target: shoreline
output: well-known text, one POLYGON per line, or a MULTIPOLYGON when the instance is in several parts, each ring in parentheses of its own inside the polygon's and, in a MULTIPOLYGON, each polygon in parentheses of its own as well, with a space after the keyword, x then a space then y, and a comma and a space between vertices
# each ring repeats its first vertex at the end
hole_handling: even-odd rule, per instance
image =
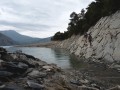
MULTIPOLYGON (((84 69, 76 70, 74 69, 64 70, 58 67, 54 64, 48 64, 45 62, 30 55, 25 54, 21 53, 7 53, 5 49, 1 49, 2 51, 0 59, 1 59, 0 63, 0 67, 2 67, 0 73, 0 78, 3 77, 5 78, 5 82, 4 80, 2 81, 1 82, 0 88, 20 88, 22 89, 14 89, 17 90, 36 90, 36 88, 43 90, 68 90, 66 89, 75 90, 82 90, 86 89, 97 90, 107 90, 105 89, 111 90, 108 88, 118 88, 118 86, 116 86, 120 84, 120 82, 117 83, 116 80, 114 83, 105 81, 108 80, 113 80, 113 81, 117 79, 118 80, 120 79, 119 75, 115 75, 114 78, 112 75, 108 75, 108 77, 105 77, 101 75, 99 75, 94 71, 92 71, 92 66, 91 69, 82 68, 84 69), (17 69, 18 70, 22 70, 22 73, 21 71, 16 73, 16 72, 13 71, 17 69), (3 76, 2 72, 6 73, 10 73, 5 77, 6 74, 3 76), (16 86, 11 87, 11 83, 16 86), (12 77, 12 82, 11 80, 9 77, 12 77), (6 71, 4 71, 4 67, 5 69, 6 67, 6 71), (20 82, 16 82, 19 80, 20 80, 20 82), (7 81, 6 83, 6 79, 8 79, 7 81), (2 69, 3 67, 3 71, 2 69), (5 54, 2 54, 3 53, 5 54), (37 87, 36 86, 37 84, 37 87)), ((95 64, 97 68, 98 67, 100 67, 101 70, 101 66, 104 71, 105 69, 105 72, 109 72, 109 70, 113 70, 116 74, 116 70, 115 70, 111 68, 107 69, 106 67, 107 66, 102 63, 101 64, 98 62, 89 61, 86 63, 89 63, 94 66, 95 64)), ((106 74, 108 73, 103 73, 106 74)))
POLYGON ((50 48, 55 47, 55 45, 59 42, 57 41, 50 41, 52 42, 42 43, 31 44, 25 45, 17 45, 14 47, 46 47, 50 48))

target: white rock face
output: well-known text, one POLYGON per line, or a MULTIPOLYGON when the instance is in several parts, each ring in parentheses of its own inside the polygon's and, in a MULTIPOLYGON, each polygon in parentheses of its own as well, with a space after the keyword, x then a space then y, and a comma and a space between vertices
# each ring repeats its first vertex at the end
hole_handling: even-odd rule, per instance
POLYGON ((116 13, 110 16, 109 16, 102 18, 97 22, 95 26, 90 28, 88 32, 87 32, 88 34, 91 33, 92 39, 92 46, 90 46, 90 42, 89 44, 88 40, 85 40, 84 36, 76 35, 78 36, 73 36, 70 38, 59 43, 59 46, 62 48, 67 48, 72 53, 80 57, 85 56, 83 57, 88 58, 92 57, 98 59, 102 58, 103 59, 111 62, 116 61, 120 61, 120 11, 117 11, 116 13))

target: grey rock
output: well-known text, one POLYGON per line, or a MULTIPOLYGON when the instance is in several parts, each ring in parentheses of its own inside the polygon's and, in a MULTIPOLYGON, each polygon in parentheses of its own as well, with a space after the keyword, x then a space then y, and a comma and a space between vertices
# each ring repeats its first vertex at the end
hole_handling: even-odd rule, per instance
POLYGON ((28 65, 24 63, 20 62, 18 64, 19 69, 20 68, 27 69, 28 67, 28 65))
POLYGON ((71 80, 70 83, 73 84, 80 86, 83 84, 81 82, 80 84, 79 80, 75 81, 77 80, 71 80))
POLYGON ((6 71, 0 71, 0 77, 9 77, 13 75, 13 73, 6 71))
POLYGON ((3 52, 7 53, 6 49, 5 49, 1 47, 0 48, 0 53, 4 53, 3 52))
POLYGON ((25 90, 25 89, 18 85, 14 83, 9 83, 6 85, 2 85, 4 86, 0 88, 0 90, 25 90))
POLYGON ((41 72, 37 70, 34 70, 27 75, 34 78, 43 78, 47 76, 47 74, 43 72, 41 72))
POLYGON ((4 88, 6 85, 4 84, 0 81, 0 89, 4 88))
POLYGON ((82 86, 79 86, 79 89, 77 90, 101 90, 93 87, 82 86))
POLYGON ((14 73, 24 73, 28 67, 27 65, 23 63, 13 62, 3 62, 2 65, 2 67, 6 68, 7 71, 14 73))
POLYGON ((28 86, 31 88, 35 89, 36 90, 36 89, 43 90, 44 89, 44 85, 39 84, 32 81, 27 81, 28 86))
POLYGON ((49 71, 53 70, 53 67, 51 66, 46 65, 46 66, 41 67, 47 71, 49 71))
POLYGON ((117 86, 107 89, 108 90, 120 90, 120 85, 117 85, 117 86))
POLYGON ((101 87, 96 84, 91 84, 92 87, 99 89, 101 89, 101 87))
POLYGON ((86 79, 84 80, 79 80, 79 82, 81 82, 83 84, 88 84, 90 82, 86 79))
POLYGON ((119 72, 120 70, 120 65, 118 64, 113 63, 113 64, 109 66, 109 68, 113 68, 118 70, 119 72))
POLYGON ((4 85, 0 85, 0 90, 5 88, 7 86, 3 84, 4 85))
POLYGON ((28 68, 24 74, 25 75, 26 75, 34 70, 32 69, 34 68, 28 68))

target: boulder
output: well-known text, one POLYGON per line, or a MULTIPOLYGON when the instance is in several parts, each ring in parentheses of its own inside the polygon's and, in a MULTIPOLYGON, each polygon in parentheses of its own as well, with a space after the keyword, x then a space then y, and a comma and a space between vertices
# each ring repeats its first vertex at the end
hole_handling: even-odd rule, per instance
POLYGON ((5 85, 2 85, 0 89, 1 90, 26 90, 24 88, 14 83, 9 83, 5 85))
POLYGON ((32 81, 27 81, 28 86, 33 89, 38 90, 43 90, 44 89, 44 85, 39 84, 32 81))
POLYGON ((28 65, 24 63, 20 62, 19 61, 18 66, 19 68, 26 69, 28 68, 28 65))
POLYGON ((88 84, 90 82, 86 79, 82 80, 79 80, 79 82, 81 82, 83 84, 88 84))
POLYGON ((120 69, 120 65, 118 64, 113 64, 108 67, 111 68, 120 69))
POLYGON ((32 72, 28 73, 28 76, 35 78, 43 78, 47 76, 47 74, 43 72, 41 72, 37 70, 33 70, 32 72))
POLYGON ((13 75, 13 73, 6 71, 0 71, 0 77, 9 77, 13 75))
POLYGON ((47 71, 50 71, 54 69, 52 66, 50 66, 46 65, 46 66, 41 67, 47 71))
POLYGON ((0 85, 0 90, 6 90, 4 89, 6 85, 2 84, 4 85, 0 85))
POLYGON ((76 85, 81 86, 83 84, 81 83, 77 80, 78 81, 74 80, 71 80, 70 83, 76 85))
POLYGON ((27 65, 22 63, 17 64, 19 63, 17 62, 2 62, 2 67, 6 68, 7 71, 14 73, 24 73, 26 71, 27 67, 27 65))
POLYGON ((5 49, 1 47, 0 48, 0 54, 7 53, 6 49, 5 49))
POLYGON ((0 59, 0 67, 2 67, 2 64, 4 61, 0 59))

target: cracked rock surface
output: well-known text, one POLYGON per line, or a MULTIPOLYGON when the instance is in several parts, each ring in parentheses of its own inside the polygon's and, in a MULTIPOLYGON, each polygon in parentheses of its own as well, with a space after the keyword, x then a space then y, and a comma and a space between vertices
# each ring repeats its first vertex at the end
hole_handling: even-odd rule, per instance
POLYGON ((106 16, 106 17, 100 19, 96 24, 96 25, 90 28, 87 33, 91 33, 92 39, 92 46, 90 46, 90 44, 88 40, 85 40, 84 35, 82 36, 76 35, 78 36, 73 36, 70 38, 61 42, 60 42, 57 44, 58 46, 59 47, 68 49, 70 52, 80 57, 91 58, 100 59, 112 62, 117 62, 115 61, 119 62, 120 60, 120 11, 117 11, 116 13, 110 16, 106 16))

